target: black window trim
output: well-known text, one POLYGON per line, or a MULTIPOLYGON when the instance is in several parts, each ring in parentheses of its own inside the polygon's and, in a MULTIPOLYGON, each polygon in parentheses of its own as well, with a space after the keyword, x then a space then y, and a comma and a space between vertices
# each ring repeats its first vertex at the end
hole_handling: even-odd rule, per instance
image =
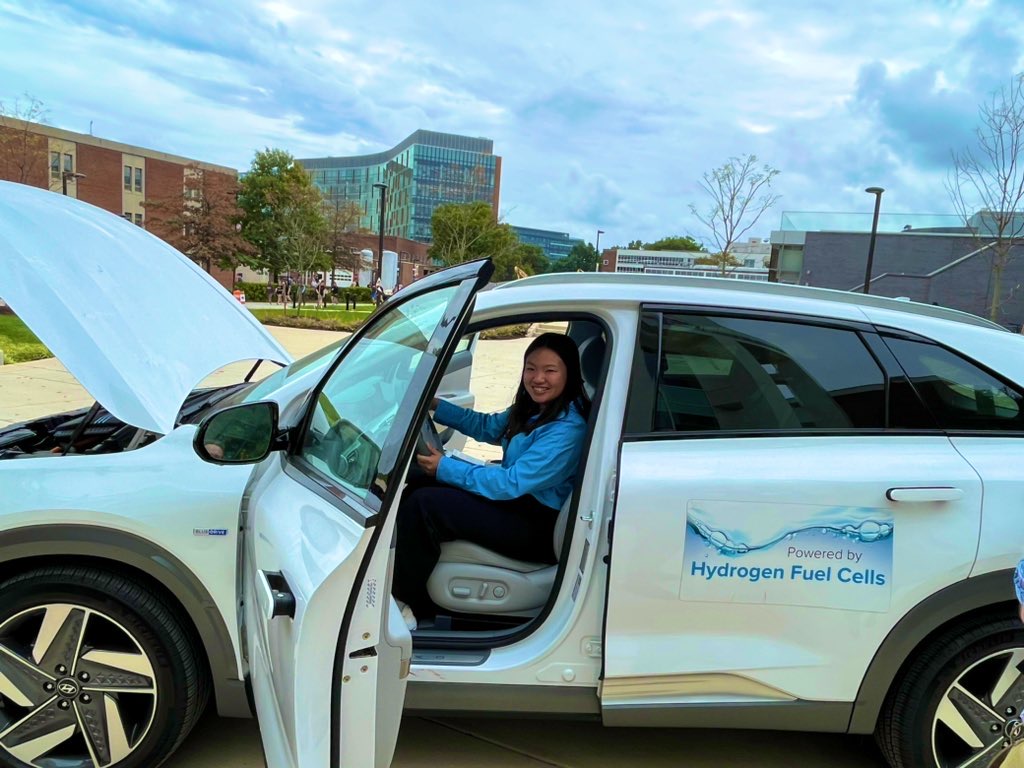
MULTIPOLYGON (((642 401, 637 392, 638 371, 646 374, 640 342, 644 315, 656 315, 658 325, 658 355, 660 359, 663 331, 663 323, 665 314, 746 319, 791 323, 854 332, 858 337, 883 377, 883 391, 885 399, 885 419, 888 424, 888 410, 890 371, 873 349, 867 337, 878 335, 876 327, 869 322, 816 316, 782 311, 688 304, 682 305, 651 303, 639 305, 637 317, 637 330, 634 346, 630 385, 628 390, 622 437, 623 443, 697 439, 728 439, 782 437, 890 436, 903 435, 911 436, 943 434, 938 428, 925 430, 883 427, 879 428, 824 429, 807 428, 796 430, 791 429, 660 431, 643 430, 631 431, 629 426, 643 420, 642 401)), ((653 389, 656 394, 657 380, 656 376, 653 389)), ((652 418, 647 418, 645 423, 652 424, 652 418)), ((649 399, 653 408, 654 396, 649 399)), ((647 375, 642 386, 647 386, 647 375)))
POLYGON ((961 351, 939 341, 911 332, 886 326, 877 326, 878 336, 901 369, 907 381, 935 423, 935 432, 951 437, 1024 438, 1024 430, 1008 430, 950 429, 941 427, 939 420, 918 390, 909 374, 903 369, 898 357, 885 341, 886 337, 934 346, 941 349, 975 367, 1011 389, 1024 393, 1024 386, 1013 381, 961 351))

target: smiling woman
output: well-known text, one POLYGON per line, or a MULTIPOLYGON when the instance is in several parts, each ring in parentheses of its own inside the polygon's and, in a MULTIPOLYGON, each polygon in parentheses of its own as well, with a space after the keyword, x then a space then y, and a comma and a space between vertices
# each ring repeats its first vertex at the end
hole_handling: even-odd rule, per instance
POLYGON ((53 357, 50 352, 24 324, 17 316, 0 314, 0 351, 4 363, 11 364, 53 357))

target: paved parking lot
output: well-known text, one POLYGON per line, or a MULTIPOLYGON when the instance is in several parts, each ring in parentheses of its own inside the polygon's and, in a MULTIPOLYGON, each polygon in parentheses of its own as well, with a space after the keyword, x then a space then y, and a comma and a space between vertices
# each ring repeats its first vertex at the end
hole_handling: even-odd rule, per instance
MULTIPOLYGON (((635 766, 654 768, 788 768, 795 766, 830 768, 883 768, 884 764, 870 738, 835 735, 718 730, 606 729, 592 722, 489 719, 447 719, 407 717, 403 723, 394 768, 475 768, 485 766, 512 768, 555 766, 579 768, 623 768, 635 766)), ((55 360, 0 367, 0 425, 90 404, 91 399, 55 360)), ((210 712, 167 766, 171 768, 263 768, 264 763, 255 721, 223 719, 210 712)), ((473 387, 480 409, 499 409, 511 401, 526 340, 518 340, 480 342, 477 354, 480 376, 474 376, 473 387)), ((340 334, 294 329, 270 328, 296 358, 339 338, 340 334)), ((240 376, 238 369, 219 372, 208 381, 240 376)))
MULTIPOLYGON (((885 768, 870 738, 816 734, 718 730, 608 729, 595 723, 494 719, 461 720, 408 717, 404 720, 393 768, 538 768, 545 765, 566 768, 794 768, 885 768)), ((264 768, 255 721, 229 720, 208 716, 165 768, 264 768)))

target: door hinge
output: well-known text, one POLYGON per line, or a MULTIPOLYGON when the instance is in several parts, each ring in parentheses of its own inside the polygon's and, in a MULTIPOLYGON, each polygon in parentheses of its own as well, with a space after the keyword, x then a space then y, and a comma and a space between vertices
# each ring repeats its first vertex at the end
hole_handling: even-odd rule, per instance
POLYGON ((593 658, 600 658, 603 652, 602 639, 599 637, 584 637, 581 642, 581 648, 583 653, 587 656, 593 658))

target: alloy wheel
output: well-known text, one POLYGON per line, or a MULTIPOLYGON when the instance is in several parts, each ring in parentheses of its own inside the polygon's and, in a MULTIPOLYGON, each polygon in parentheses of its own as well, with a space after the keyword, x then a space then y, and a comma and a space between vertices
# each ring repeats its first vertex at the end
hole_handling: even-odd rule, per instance
POLYGON ((1004 746, 1021 735, 1021 713, 1024 706, 1024 675, 1021 670, 1024 659, 1024 648, 1012 648, 992 653, 968 667, 945 691, 939 703, 932 723, 932 748, 937 768, 986 768, 1004 746))
POLYGON ((0 623, 0 749, 18 761, 37 768, 104 768, 121 762, 133 752, 149 732, 156 710, 158 692, 153 664, 138 640, 120 622, 90 607, 68 603, 54 603, 25 609, 0 623))

